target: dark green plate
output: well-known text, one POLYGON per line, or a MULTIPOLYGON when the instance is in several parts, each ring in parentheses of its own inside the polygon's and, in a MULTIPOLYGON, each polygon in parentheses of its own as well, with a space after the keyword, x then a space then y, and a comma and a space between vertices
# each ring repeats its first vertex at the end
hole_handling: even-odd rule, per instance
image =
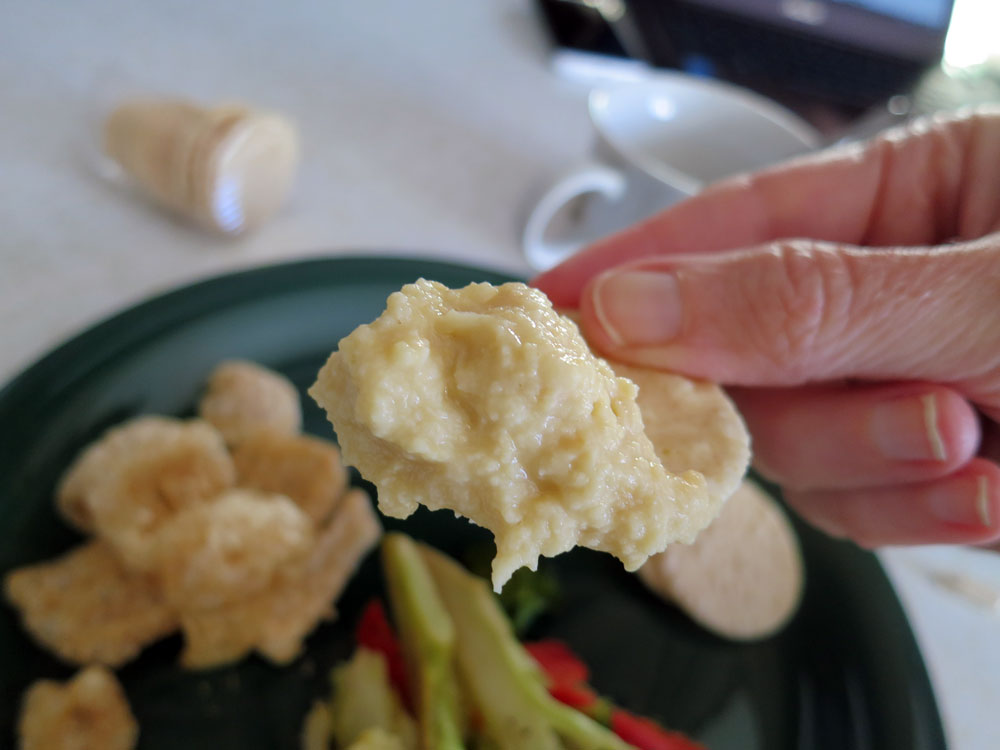
MULTIPOLYGON (((809 580, 801 613, 781 635, 753 645, 731 644, 707 634, 649 594, 611 558, 580 550, 549 562, 565 593, 561 608, 538 623, 532 635, 564 637, 592 665, 594 686, 621 704, 699 737, 713 750, 890 748, 931 750, 945 747, 940 721, 924 667, 905 618, 884 573, 872 555, 799 526, 809 580)), ((248 271, 200 283, 153 299, 100 324, 54 351, 9 384, 0 394, 0 572, 63 552, 79 540, 55 515, 51 498, 56 479, 78 450, 110 426, 139 413, 190 414, 207 373, 221 358, 250 358, 286 373, 304 390, 341 336, 381 313, 387 295, 422 275, 456 287, 472 281, 504 282, 509 278, 480 269, 412 260, 352 258, 310 261, 248 271)), ((328 667, 350 653, 351 629, 363 603, 381 588, 375 559, 369 559, 340 602, 341 620, 321 626, 308 641, 308 653, 288 668, 277 669, 254 657, 233 668, 190 674, 176 668, 180 637, 159 642, 119 672, 141 726, 140 748, 237 749, 296 748, 300 721, 311 700, 325 692, 328 667)), ((65 678, 73 671, 33 645, 22 631, 14 611, 0 605, 0 745, 11 743, 19 697, 28 684, 39 677, 65 678)), ((447 515, 422 512, 398 526, 455 554, 483 537, 474 527, 447 515)), ((307 430, 329 437, 331 428, 310 399, 303 398, 307 430)))

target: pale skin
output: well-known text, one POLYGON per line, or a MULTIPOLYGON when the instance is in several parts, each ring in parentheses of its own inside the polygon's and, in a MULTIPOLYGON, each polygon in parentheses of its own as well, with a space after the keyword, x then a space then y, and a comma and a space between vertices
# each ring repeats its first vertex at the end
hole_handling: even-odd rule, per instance
POLYGON ((756 468, 782 485, 788 502, 817 527, 869 547, 893 544, 956 543, 987 544, 1000 539, 1000 202, 1000 109, 918 121, 865 144, 832 150, 718 184, 632 228, 600 242, 533 280, 558 306, 579 308, 583 332, 594 346, 613 359, 715 380, 728 386, 752 433, 756 468))

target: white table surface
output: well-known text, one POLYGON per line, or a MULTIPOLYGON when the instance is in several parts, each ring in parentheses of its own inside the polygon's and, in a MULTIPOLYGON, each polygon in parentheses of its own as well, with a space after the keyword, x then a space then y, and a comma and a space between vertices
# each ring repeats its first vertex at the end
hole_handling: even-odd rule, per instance
MULTIPOLYGON (((559 78, 548 68, 548 44, 528 0, 333 3, 197 2, 148 3, 99 1, 7 3, 0 19, 0 381, 7 379, 60 340, 121 307, 178 284, 234 269, 316 255, 352 253, 407 253, 466 261, 527 275, 518 240, 527 208, 554 175, 584 158, 592 140, 585 112, 586 86, 559 78), (306 156, 290 207, 255 234, 235 240, 214 237, 176 222, 96 178, 87 161, 97 111, 110 90, 129 86, 214 100, 238 98, 279 109, 298 120, 306 156)), ((891 551, 883 555, 926 656, 953 749, 996 750, 1000 743, 1000 617, 931 582, 924 569, 960 570, 1000 590, 1000 555, 950 548, 891 551)))

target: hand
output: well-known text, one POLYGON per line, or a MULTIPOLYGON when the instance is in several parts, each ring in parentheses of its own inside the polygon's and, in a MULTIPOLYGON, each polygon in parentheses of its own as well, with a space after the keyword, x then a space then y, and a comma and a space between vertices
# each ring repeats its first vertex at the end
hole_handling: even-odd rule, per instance
POLYGON ((1000 110, 923 120, 869 142, 814 155, 752 175, 729 179, 633 228, 598 243, 533 281, 559 306, 579 307, 584 334, 595 347, 616 360, 715 380, 728 386, 753 435, 756 468, 784 486, 787 501, 818 527, 866 545, 933 543, 983 543, 1000 538, 1000 467, 996 464, 1000 414, 1000 110))

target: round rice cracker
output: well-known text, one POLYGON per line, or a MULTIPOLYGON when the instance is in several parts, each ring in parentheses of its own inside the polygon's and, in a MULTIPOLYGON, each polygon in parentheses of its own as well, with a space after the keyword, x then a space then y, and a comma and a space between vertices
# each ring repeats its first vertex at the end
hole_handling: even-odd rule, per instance
POLYGON ((736 491, 750 461, 750 438, 739 412, 721 387, 713 383, 695 380, 676 374, 636 367, 608 360, 616 375, 632 380, 639 388, 637 403, 642 414, 644 430, 666 470, 676 475, 692 469, 703 475, 713 501, 722 509, 722 503, 736 491))
POLYGON ((753 482, 746 479, 728 501, 719 517, 690 545, 676 544, 650 559, 638 572, 640 579, 654 592, 677 605, 695 621, 721 637, 736 640, 750 640, 764 638, 780 630, 795 613, 801 600, 804 582, 804 566, 797 536, 778 503, 753 482))
MULTIPOLYGON (((725 502, 740 485, 751 459, 750 435, 735 405, 719 385, 703 380, 696 380, 677 374, 634 366, 608 359, 608 363, 619 377, 629 378, 638 388, 637 402, 643 419, 644 431, 665 469, 674 475, 693 469, 703 475, 714 507, 713 518, 721 511, 725 502)), ((579 314, 576 310, 560 309, 560 313, 579 327, 579 314)))

